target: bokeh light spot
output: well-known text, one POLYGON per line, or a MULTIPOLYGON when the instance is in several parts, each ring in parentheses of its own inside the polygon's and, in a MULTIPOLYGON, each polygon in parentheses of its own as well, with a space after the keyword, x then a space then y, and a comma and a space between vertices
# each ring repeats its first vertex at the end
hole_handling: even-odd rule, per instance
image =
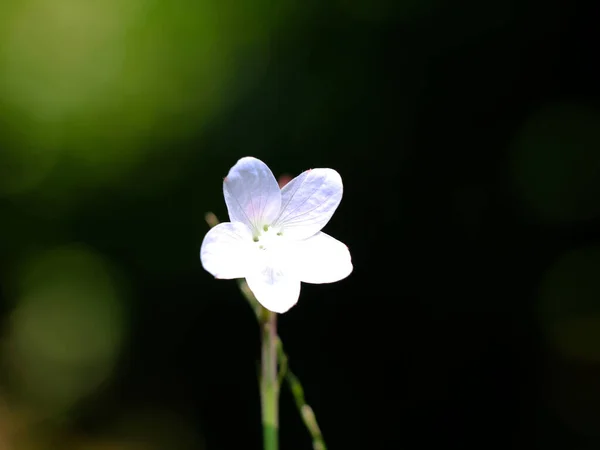
POLYGON ((600 113, 577 105, 559 104, 541 109, 528 118, 513 142, 513 165, 514 177, 519 195, 530 210, 543 221, 559 222, 590 219, 600 216, 600 150, 600 113))
POLYGON ((122 302, 122 295, 109 266, 103 258, 83 246, 69 246, 51 250, 27 259, 20 265, 16 281, 18 295, 16 306, 11 317, 4 356, 8 359, 10 385, 17 397, 27 404, 33 404, 50 414, 57 413, 93 391, 109 377, 116 361, 125 332, 122 302))
POLYGON ((561 257, 546 273, 541 285, 539 303, 539 312, 542 325, 551 345, 565 358, 588 362, 600 362, 600 246, 574 250, 561 257))

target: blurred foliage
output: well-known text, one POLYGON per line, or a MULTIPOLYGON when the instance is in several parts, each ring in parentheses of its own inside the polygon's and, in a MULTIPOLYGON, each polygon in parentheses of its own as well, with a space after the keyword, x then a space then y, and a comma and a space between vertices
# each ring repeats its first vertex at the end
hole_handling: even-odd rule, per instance
POLYGON ((285 16, 289 3, 260 1, 240 7, 229 2, 176 0, 167 2, 148 0, 106 1, 86 4, 75 0, 6 0, 0 6, 0 113, 4 153, 0 184, 0 193, 13 193, 36 188, 60 161, 71 161, 73 170, 86 172, 84 179, 97 183, 125 174, 150 151, 160 149, 168 153, 168 142, 198 133, 233 100, 243 86, 246 76, 244 64, 251 64, 254 70, 268 61, 268 35, 285 16))

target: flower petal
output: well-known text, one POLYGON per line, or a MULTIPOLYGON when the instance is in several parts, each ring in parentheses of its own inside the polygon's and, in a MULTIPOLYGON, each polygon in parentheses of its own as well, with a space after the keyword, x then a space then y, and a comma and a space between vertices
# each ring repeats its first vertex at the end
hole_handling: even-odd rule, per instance
POLYGON ((270 224, 278 216, 281 205, 281 193, 277 182, 273 174, 267 165, 258 159, 251 157, 244 157, 239 160, 230 170, 223 184, 224 195, 230 220, 234 222, 242 222, 255 229, 259 229, 265 224, 270 224))
POLYGON ((323 232, 318 232, 317 234, 305 240, 294 243, 293 257, 293 273, 303 282, 316 284, 329 283, 335 282, 345 278, 352 272, 353 268, 350 252, 345 244, 323 232))
POLYGON ((253 257, 255 250, 253 244, 251 231, 245 224, 238 222, 225 222, 217 225, 210 230, 206 235, 202 243, 200 251, 200 258, 204 269, 217 278, 225 279, 244 278, 252 269, 254 261, 253 257))
POLYGON ((340 174, 332 169, 313 169, 304 172, 285 185, 281 192, 282 196, 281 204, 282 210, 274 225, 282 227, 284 236, 291 239, 305 239, 320 231, 330 219, 340 202, 343 194, 343 186, 340 174))
POLYGON ((296 278, 290 276, 287 271, 269 266, 267 266, 262 270, 246 277, 246 280, 251 291, 262 306, 271 311, 278 313, 284 313, 297 303, 300 292, 300 281, 296 278))

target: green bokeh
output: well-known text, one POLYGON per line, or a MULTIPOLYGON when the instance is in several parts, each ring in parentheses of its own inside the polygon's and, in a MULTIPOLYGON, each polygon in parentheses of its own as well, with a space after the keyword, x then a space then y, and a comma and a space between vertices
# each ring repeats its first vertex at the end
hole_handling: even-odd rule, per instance
POLYGON ((600 117, 595 111, 581 106, 569 104, 555 104, 538 110, 528 118, 514 142, 512 152, 514 177, 518 193, 529 211, 541 220, 555 223, 591 219, 600 216, 600 150, 600 117))
POLYGON ((86 247, 74 245, 52 249, 23 260, 16 272, 14 289, 16 306, 10 318, 10 324, 4 356, 9 365, 12 390, 22 402, 39 406, 47 414, 57 414, 92 392, 109 377, 119 354, 125 331, 123 296, 110 267, 104 259, 86 247))
POLYGON ((253 58, 255 66, 268 60, 267 46, 270 31, 285 17, 286 1, 274 9, 262 0, 244 8, 232 3, 213 0, 199 2, 184 0, 161 2, 150 0, 108 0, 100 2, 82 2, 75 0, 7 0, 0 5, 0 122, 5 126, 0 130, 6 151, 0 181, 0 194, 26 191, 36 187, 51 174, 57 164, 67 161, 76 171, 83 171, 88 182, 97 183, 127 174, 129 169, 166 142, 201 133, 208 122, 225 110, 242 88, 244 58, 253 58))
POLYGON ((539 312, 542 325, 551 346, 562 356, 569 359, 600 363, 600 247, 595 246, 573 250, 559 258, 546 273, 540 287, 539 312))

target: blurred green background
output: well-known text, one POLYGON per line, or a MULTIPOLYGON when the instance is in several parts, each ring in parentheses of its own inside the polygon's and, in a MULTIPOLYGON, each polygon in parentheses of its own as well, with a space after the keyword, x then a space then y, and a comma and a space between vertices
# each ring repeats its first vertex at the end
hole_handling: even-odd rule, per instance
MULTIPOLYGON (((265 160, 277 176, 293 176, 310 167, 335 167, 345 182, 344 200, 325 230, 350 246, 356 270, 347 280, 331 285, 304 285, 299 304, 280 318, 280 332, 330 449, 421 448, 443 445, 464 448, 600 449, 600 103, 596 48, 598 7, 581 2, 497 0, 459 3, 434 0, 233 1, 229 0, 2 0, 0 7, 0 449, 131 450, 260 449, 261 437, 257 374, 259 335, 254 316, 233 282, 216 281, 201 268, 198 254, 209 211, 227 220, 221 184, 229 168, 243 155, 265 160)), ((283 389, 281 419, 281 449, 309 449, 311 445, 288 392, 283 389)))

